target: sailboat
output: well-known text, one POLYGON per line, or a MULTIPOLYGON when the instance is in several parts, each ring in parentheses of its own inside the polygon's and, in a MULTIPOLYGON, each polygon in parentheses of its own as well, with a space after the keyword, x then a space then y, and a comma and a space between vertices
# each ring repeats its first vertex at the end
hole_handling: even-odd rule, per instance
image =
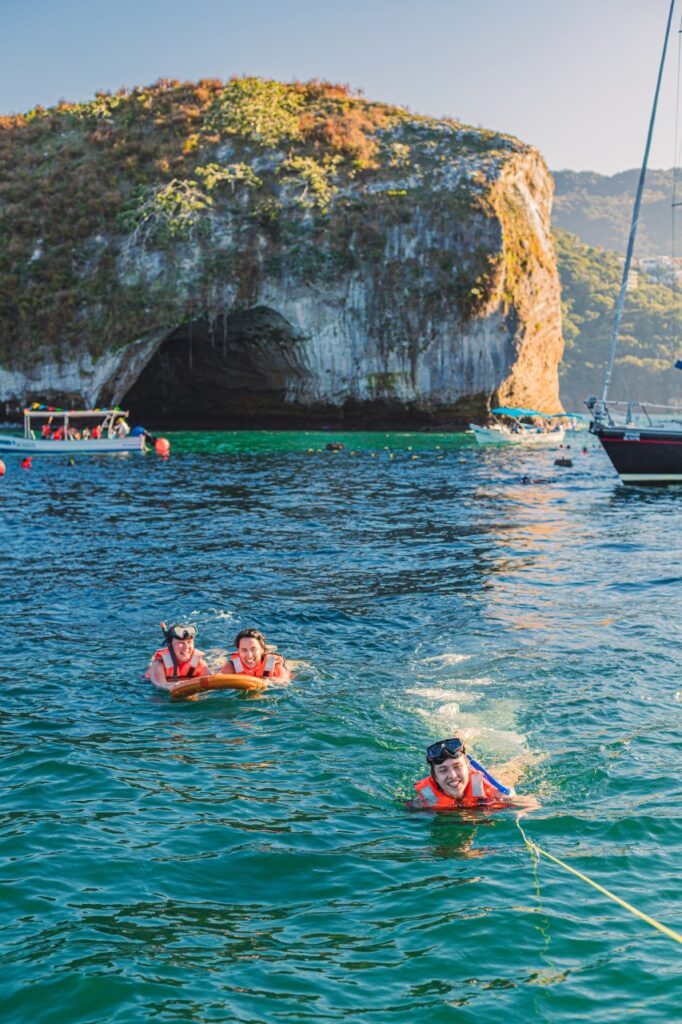
POLYGON ((627 288, 659 96, 669 39, 675 0, 671 0, 644 156, 637 189, 621 285, 615 309, 609 354, 601 398, 591 397, 585 402, 592 415, 590 430, 599 440, 623 483, 630 485, 644 485, 682 483, 682 409, 677 409, 676 417, 674 407, 653 406, 640 401, 620 402, 607 401, 614 364, 620 326, 627 288), (664 419, 654 410, 660 410, 668 418, 664 419))

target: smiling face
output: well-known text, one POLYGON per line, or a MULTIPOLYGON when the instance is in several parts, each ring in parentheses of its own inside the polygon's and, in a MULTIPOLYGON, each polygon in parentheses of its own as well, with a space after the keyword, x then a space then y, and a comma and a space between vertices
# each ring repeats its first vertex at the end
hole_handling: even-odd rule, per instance
POLYGON ((191 638, 181 640, 173 638, 172 643, 172 647, 179 664, 183 664, 191 658, 194 651, 194 640, 191 638))
POLYGON ((470 776, 469 763, 465 755, 460 754, 453 758, 448 758, 439 764, 433 765, 432 771, 439 788, 448 796, 454 799, 462 799, 470 776))
POLYGON ((239 641, 238 652, 239 656, 243 663, 247 668, 252 669, 259 664, 263 657, 264 653, 264 649, 258 640, 252 637, 244 637, 239 641))

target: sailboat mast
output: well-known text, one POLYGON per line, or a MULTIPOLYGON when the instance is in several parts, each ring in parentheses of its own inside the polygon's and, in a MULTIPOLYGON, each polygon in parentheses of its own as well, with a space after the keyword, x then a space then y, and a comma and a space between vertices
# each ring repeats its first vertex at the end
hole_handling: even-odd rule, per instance
POLYGON ((671 0, 653 105, 650 120, 644 156, 635 201, 621 284, 615 310, 608 361, 600 403, 595 410, 595 418, 598 422, 604 418, 606 401, 613 370, 620 326, 627 288, 629 274, 633 253, 641 203, 654 127, 661 84, 669 38, 675 1, 671 0))

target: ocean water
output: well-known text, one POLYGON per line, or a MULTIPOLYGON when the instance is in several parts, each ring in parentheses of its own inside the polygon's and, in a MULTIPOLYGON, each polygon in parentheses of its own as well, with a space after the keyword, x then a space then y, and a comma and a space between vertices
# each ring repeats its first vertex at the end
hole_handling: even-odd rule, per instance
POLYGON ((555 467, 557 452, 479 449, 465 435, 171 434, 172 457, 36 458, 30 472, 10 456, 0 487, 0 563, 5 628, 2 681, 0 887, 2 1024, 114 1022, 432 1022, 514 1021, 671 1024, 680 1020, 682 947, 552 862, 531 858, 512 812, 439 816, 407 810, 413 783, 425 774, 424 746, 445 734, 462 734, 486 766, 523 768, 517 788, 542 804, 521 823, 534 842, 664 924, 682 932, 680 773, 682 555, 679 528, 682 491, 625 490, 600 450, 572 447, 573 468, 555 467), (225 693, 173 704, 141 678, 164 619, 196 621, 200 646, 217 664, 241 626, 257 625, 298 667, 294 684, 257 698, 225 693), (323 450, 336 438, 347 444, 341 453, 323 450))

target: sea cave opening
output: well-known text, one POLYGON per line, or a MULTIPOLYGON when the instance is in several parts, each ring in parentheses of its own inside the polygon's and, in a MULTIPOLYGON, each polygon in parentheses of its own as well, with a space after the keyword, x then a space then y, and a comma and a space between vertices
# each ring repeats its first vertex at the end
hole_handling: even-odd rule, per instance
POLYGON ((284 400, 297 381, 304 384, 308 375, 299 360, 301 336, 287 319, 269 307, 260 306, 210 320, 203 318, 185 322, 169 333, 120 402, 123 407, 130 409, 132 419, 150 426, 201 429, 263 428, 307 425, 311 413, 295 402, 284 400))

